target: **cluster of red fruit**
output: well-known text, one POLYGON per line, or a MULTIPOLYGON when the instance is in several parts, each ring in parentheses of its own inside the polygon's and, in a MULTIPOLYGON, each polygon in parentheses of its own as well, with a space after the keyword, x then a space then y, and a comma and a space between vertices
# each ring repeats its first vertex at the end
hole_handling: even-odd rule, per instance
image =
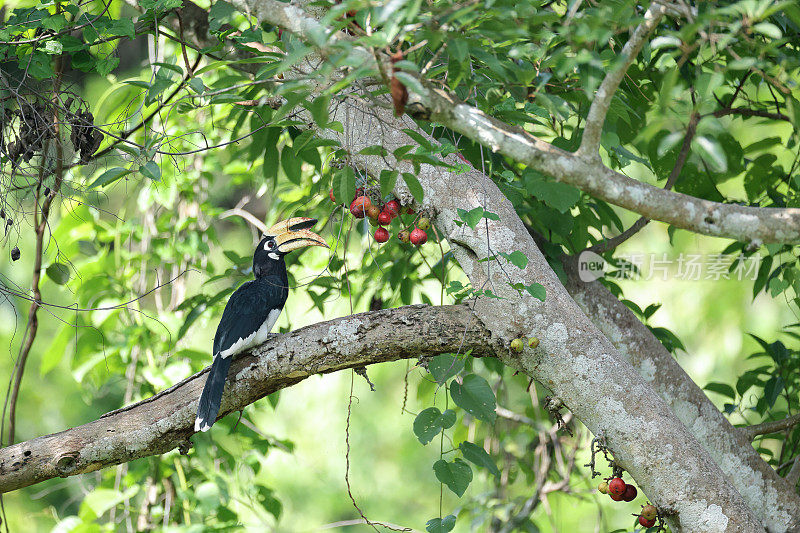
MULTIPOLYGON (((598 491, 609 495, 612 500, 630 502, 636 498, 638 493, 636 487, 631 484, 627 484, 619 477, 615 477, 599 484, 598 491)), ((657 515, 657 511, 654 506, 649 504, 642 507, 642 511, 638 518, 639 524, 645 527, 654 527, 657 515)))
MULTIPOLYGON (((372 225, 377 227, 374 234, 375 240, 379 243, 386 243, 391 235, 385 226, 389 226, 394 218, 399 217, 401 213, 401 205, 397 199, 393 199, 385 203, 382 208, 374 204, 370 198, 364 192, 364 188, 357 188, 355 197, 348 208, 354 217, 361 219, 367 217, 372 225)), ((427 242, 428 237, 426 231, 430 226, 430 221, 425 217, 418 217, 412 231, 404 229, 398 233, 398 237, 402 242, 420 246, 427 242)), ((332 188, 328 193, 332 202, 337 203, 332 188)), ((413 210, 409 208, 406 214, 414 214, 413 210)))

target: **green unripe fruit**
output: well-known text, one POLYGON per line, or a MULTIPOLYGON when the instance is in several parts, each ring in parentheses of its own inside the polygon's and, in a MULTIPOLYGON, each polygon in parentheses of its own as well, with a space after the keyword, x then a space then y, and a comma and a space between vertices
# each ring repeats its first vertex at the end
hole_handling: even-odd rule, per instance
POLYGON ((533 349, 536 348, 539 344, 539 339, 536 337, 532 337, 528 339, 528 343, 529 347, 533 349))
POLYGON ((608 494, 608 483, 604 481, 597 486, 599 492, 604 494, 608 494))
POLYGON ((523 351, 524 345, 522 339, 518 338, 512 340, 510 344, 511 350, 515 352, 519 353, 523 351))
POLYGON ((430 228, 430 221, 429 219, 425 217, 421 217, 417 222, 417 227, 418 227, 423 230, 426 230, 430 228))

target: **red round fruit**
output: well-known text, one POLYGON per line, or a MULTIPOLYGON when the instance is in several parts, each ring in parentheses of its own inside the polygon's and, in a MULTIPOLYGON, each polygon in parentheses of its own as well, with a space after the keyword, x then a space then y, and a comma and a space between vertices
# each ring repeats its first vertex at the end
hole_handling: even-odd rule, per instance
POLYGON ((609 481, 609 494, 621 496, 625 493, 626 487, 626 483, 620 478, 616 477, 609 481))
POLYGON ((653 527, 655 524, 655 519, 649 519, 649 520, 643 516, 639 516, 638 520, 640 525, 641 525, 648 528, 653 527))
POLYGON ((366 210, 365 212, 368 217, 373 220, 377 219, 377 218, 381 211, 380 211, 379 207, 378 207, 373 204, 371 204, 366 210))
POLYGON ((416 227, 410 234, 410 241, 414 246, 419 246, 427 242, 427 236, 426 232, 416 227))
POLYGON ((641 516, 649 520, 654 520, 657 516, 657 510, 655 506, 649 504, 642 507, 641 516))
POLYGON ((368 209, 371 203, 368 197, 364 196, 359 196, 351 203, 350 208, 351 213, 357 218, 364 218, 366 210, 368 209))
POLYGON ((404 243, 409 243, 410 239, 410 233, 407 231, 402 231, 398 234, 398 238, 404 243))
POLYGON ((400 211, 400 203, 396 200, 388 201, 384 207, 384 211, 387 211, 393 218, 397 216, 400 211))
POLYGON ((627 502, 633 501, 637 496, 638 492, 636 487, 631 484, 627 484, 625 491, 622 496, 623 500, 627 502))
POLYGON ((332 187, 329 191, 329 197, 331 201, 331 202, 336 203, 335 197, 334 194, 332 187))
POLYGON ((619 495, 613 494, 609 492, 609 495, 612 500, 617 501, 621 501, 623 500, 623 496, 621 495, 619 495))
POLYGON ((388 211, 385 210, 380 212, 380 213, 377 217, 378 223, 382 225, 387 225, 391 224, 392 216, 388 211))
POLYGON ((382 227, 378 227, 375 232, 374 237, 377 242, 381 243, 388 242, 390 235, 387 229, 382 227))

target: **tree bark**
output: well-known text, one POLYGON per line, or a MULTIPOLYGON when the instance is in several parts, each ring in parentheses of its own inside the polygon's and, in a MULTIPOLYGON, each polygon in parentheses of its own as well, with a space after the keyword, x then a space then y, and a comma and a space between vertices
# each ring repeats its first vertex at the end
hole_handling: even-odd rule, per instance
POLYGON ((765 461, 752 446, 748 432, 734 428, 655 336, 630 310, 599 282, 585 283, 579 280, 572 261, 564 263, 568 274, 567 289, 584 312, 649 384, 670 406, 676 415, 692 433, 729 478, 753 512, 771 532, 793 531, 798 527, 797 518, 800 514, 800 499, 792 486, 765 461))
MULTIPOLYGON (((273 338, 251 352, 238 357, 232 362, 219 417, 243 408, 268 394, 292 385, 314 374, 321 374, 383 362, 471 350, 473 356, 494 356, 495 350, 490 335, 476 318, 467 304, 438 307, 415 305, 353 315, 311 325, 273 338)), ((205 369, 157 395, 122 409, 108 413, 95 421, 58 433, 40 437, 0 449, 0 494, 52 478, 71 476, 130 461, 142 457, 161 454, 178 447, 189 449, 200 392, 205 382, 205 369)))
MULTIPOLYGON (((617 459, 658 507, 667 513, 667 519, 674 530, 702 531, 758 531, 764 529, 724 474, 663 401, 578 308, 545 260, 507 199, 487 176, 474 170, 459 174, 423 164, 417 176, 425 191, 425 200, 415 207, 429 211, 440 233, 447 238, 457 261, 476 289, 489 288, 500 299, 478 299, 474 311, 496 338, 507 346, 514 337, 535 335, 542 340, 538 348, 515 355, 501 350, 499 358, 548 386, 593 433, 605 436, 617 459), (456 224, 459 208, 467 211, 480 206, 499 215, 499 221, 482 219, 475 229, 456 224), (544 303, 511 287, 515 284, 527 285, 538 282, 546 287, 547 297, 544 303), (522 251, 530 262, 522 270, 496 255, 522 251)), ((344 133, 324 132, 340 141, 351 155, 369 146, 381 145, 391 154, 397 147, 416 144, 401 129, 417 127, 409 117, 395 118, 389 110, 352 99, 331 107, 330 118, 343 123, 344 133)), ((506 143, 543 143, 521 131, 500 138, 507 126, 483 115, 475 121, 476 111, 469 107, 466 116, 439 94, 429 90, 423 114, 502 153, 506 143)), ((235 0, 233 5, 265 22, 279 25, 304 37, 327 30, 296 6, 265 0, 235 0)), ((404 172, 415 172, 410 163, 387 157, 353 156, 372 176, 389 166, 404 172)), ((405 205, 414 200, 402 184, 395 189, 405 205)), ((455 167, 460 164, 453 154, 444 160, 455 167)), ((512 150, 505 154, 515 158, 524 154, 512 150)), ((567 154, 582 165, 586 160, 567 154)))

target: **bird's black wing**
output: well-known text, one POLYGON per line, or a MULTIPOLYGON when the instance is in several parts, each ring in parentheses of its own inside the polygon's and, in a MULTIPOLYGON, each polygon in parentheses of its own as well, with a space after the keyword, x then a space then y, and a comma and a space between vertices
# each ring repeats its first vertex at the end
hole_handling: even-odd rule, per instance
POLYGON ((213 349, 214 359, 200 399, 194 431, 206 431, 214 424, 218 413, 229 367, 234 355, 244 347, 223 356, 223 352, 242 343, 256 333, 268 318, 271 312, 281 310, 285 302, 288 290, 275 280, 276 279, 263 279, 245 282, 232 294, 225 308, 216 332, 213 349))
POLYGON ((216 358, 221 352, 229 349, 237 342, 248 337, 257 331, 267 319, 269 312, 278 306, 282 307, 284 302, 277 301, 275 291, 269 290, 269 285, 252 281, 248 281, 242 285, 232 294, 227 303, 217 329, 214 341, 213 353, 216 358))

